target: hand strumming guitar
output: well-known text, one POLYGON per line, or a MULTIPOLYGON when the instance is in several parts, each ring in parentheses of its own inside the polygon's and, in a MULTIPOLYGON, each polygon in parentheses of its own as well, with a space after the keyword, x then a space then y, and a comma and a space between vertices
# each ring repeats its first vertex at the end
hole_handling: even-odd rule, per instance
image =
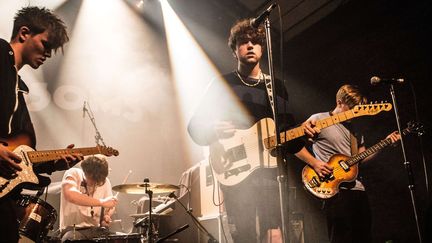
POLYGON ((0 176, 4 178, 9 179, 13 178, 16 176, 16 172, 22 170, 20 166, 17 164, 21 162, 21 158, 14 153, 9 151, 1 142, 0 144, 0 176))
POLYGON ((228 138, 233 137, 236 131, 235 126, 229 121, 218 121, 213 124, 215 133, 216 133, 217 138, 228 138))

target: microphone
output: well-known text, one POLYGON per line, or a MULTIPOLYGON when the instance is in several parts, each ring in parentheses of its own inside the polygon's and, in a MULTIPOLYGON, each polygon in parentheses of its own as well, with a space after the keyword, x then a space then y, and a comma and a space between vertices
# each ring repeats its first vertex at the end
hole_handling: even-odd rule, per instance
POLYGON ((404 80, 403 78, 382 78, 375 76, 373 76, 370 80, 371 85, 375 85, 384 84, 401 84, 405 81, 404 80))
POLYGON ((257 17, 251 20, 251 26, 255 28, 259 28, 258 27, 263 21, 277 5, 277 3, 273 3, 263 12, 257 17))
POLYGON ((83 119, 85 117, 86 107, 86 101, 84 101, 83 108, 83 119))

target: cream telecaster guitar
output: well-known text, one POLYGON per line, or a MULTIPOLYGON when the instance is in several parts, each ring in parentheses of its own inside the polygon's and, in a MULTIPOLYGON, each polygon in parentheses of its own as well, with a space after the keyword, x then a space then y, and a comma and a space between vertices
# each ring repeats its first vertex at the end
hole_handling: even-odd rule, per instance
POLYGON ((7 145, 8 149, 12 151, 19 156, 23 160, 19 164, 23 171, 18 171, 16 177, 9 180, 4 178, 0 176, 0 199, 7 194, 18 185, 22 183, 32 183, 36 184, 40 182, 37 177, 33 171, 33 164, 46 162, 55 160, 63 158, 60 156, 70 153, 80 153, 85 156, 87 155, 102 154, 108 156, 116 156, 119 154, 118 151, 110 147, 100 146, 84 148, 62 149, 57 150, 35 151, 30 147, 26 145, 18 145, 20 140, 23 141, 29 141, 24 136, 20 136, 22 137, 14 140, 1 140, 7 142, 8 146, 7 145))
MULTIPOLYGON (((387 138, 374 145, 362 152, 351 157, 341 154, 336 154, 330 157, 328 163, 333 169, 333 173, 323 178, 319 177, 313 169, 309 166, 304 166, 302 173, 302 180, 306 189, 315 196, 322 199, 327 199, 332 197, 339 192, 339 185, 343 182, 349 182, 353 181, 357 178, 358 170, 358 163, 369 156, 393 143, 391 139, 387 138)), ((402 131, 402 135, 406 135, 408 133, 416 133, 421 136, 423 128, 421 124, 410 122, 407 128, 402 131)))
MULTIPOLYGON (((210 153, 209 158, 211 166, 216 177, 220 183, 229 186, 237 184, 242 181, 258 168, 272 168, 277 166, 276 158, 269 153, 276 147, 276 141, 274 121, 269 118, 264 118, 254 124, 251 128, 244 130, 237 130, 234 136, 226 139, 220 139, 209 146, 210 153)), ((382 103, 380 104, 357 105, 352 109, 341 113, 335 114, 327 118, 317 121, 316 126, 321 129, 349 120, 353 118, 368 115, 375 115, 382 111, 388 111, 392 109, 391 103, 382 103)), ((281 141, 282 144, 305 135, 303 126, 300 126, 280 133, 281 141)))

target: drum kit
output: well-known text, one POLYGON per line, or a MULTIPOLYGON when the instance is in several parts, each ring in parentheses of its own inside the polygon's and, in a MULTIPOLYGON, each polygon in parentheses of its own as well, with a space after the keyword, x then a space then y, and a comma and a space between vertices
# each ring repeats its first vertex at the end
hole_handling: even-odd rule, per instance
MULTIPOLYGON (((143 183, 122 184, 112 187, 113 191, 120 193, 143 195, 148 195, 148 209, 147 213, 140 202, 138 213, 129 215, 134 218, 134 227, 141 228, 138 233, 134 233, 122 235, 110 235, 99 239, 93 239, 89 242, 123 243, 121 242, 140 243, 144 242, 149 243, 163 242, 165 239, 159 238, 158 227, 158 217, 161 215, 157 212, 153 212, 152 202, 158 202, 162 204, 168 201, 167 195, 164 200, 160 199, 160 195, 166 195, 174 192, 180 188, 174 185, 158 183, 150 183, 146 178, 143 183), (153 199, 153 195, 158 195, 159 199, 153 199)), ((17 203, 18 207, 22 209, 18 211, 24 212, 19 216, 20 226, 19 230, 21 239, 20 242, 61 242, 58 240, 51 240, 47 235, 49 231, 53 229, 54 224, 57 219, 57 212, 52 206, 37 196, 29 195, 22 195, 21 199, 17 203)), ((83 242, 78 240, 73 242, 83 242)))

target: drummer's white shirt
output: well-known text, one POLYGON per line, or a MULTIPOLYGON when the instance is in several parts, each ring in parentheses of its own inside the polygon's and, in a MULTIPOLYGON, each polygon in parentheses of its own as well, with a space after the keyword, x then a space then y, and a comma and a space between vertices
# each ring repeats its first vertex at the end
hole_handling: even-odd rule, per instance
MULTIPOLYGON (((64 195, 63 189, 63 185, 70 184, 82 193, 86 195, 86 188, 82 185, 85 178, 84 172, 79 168, 72 168, 67 170, 63 176, 62 183, 61 197, 60 206, 60 230, 64 229, 68 226, 82 227, 91 226, 99 226, 100 219, 101 207, 93 207, 94 214, 91 218, 91 207, 87 206, 80 206, 67 201, 64 195)), ((106 198, 112 196, 111 183, 107 177, 104 185, 96 188, 94 193, 92 197, 99 199, 106 198)))

